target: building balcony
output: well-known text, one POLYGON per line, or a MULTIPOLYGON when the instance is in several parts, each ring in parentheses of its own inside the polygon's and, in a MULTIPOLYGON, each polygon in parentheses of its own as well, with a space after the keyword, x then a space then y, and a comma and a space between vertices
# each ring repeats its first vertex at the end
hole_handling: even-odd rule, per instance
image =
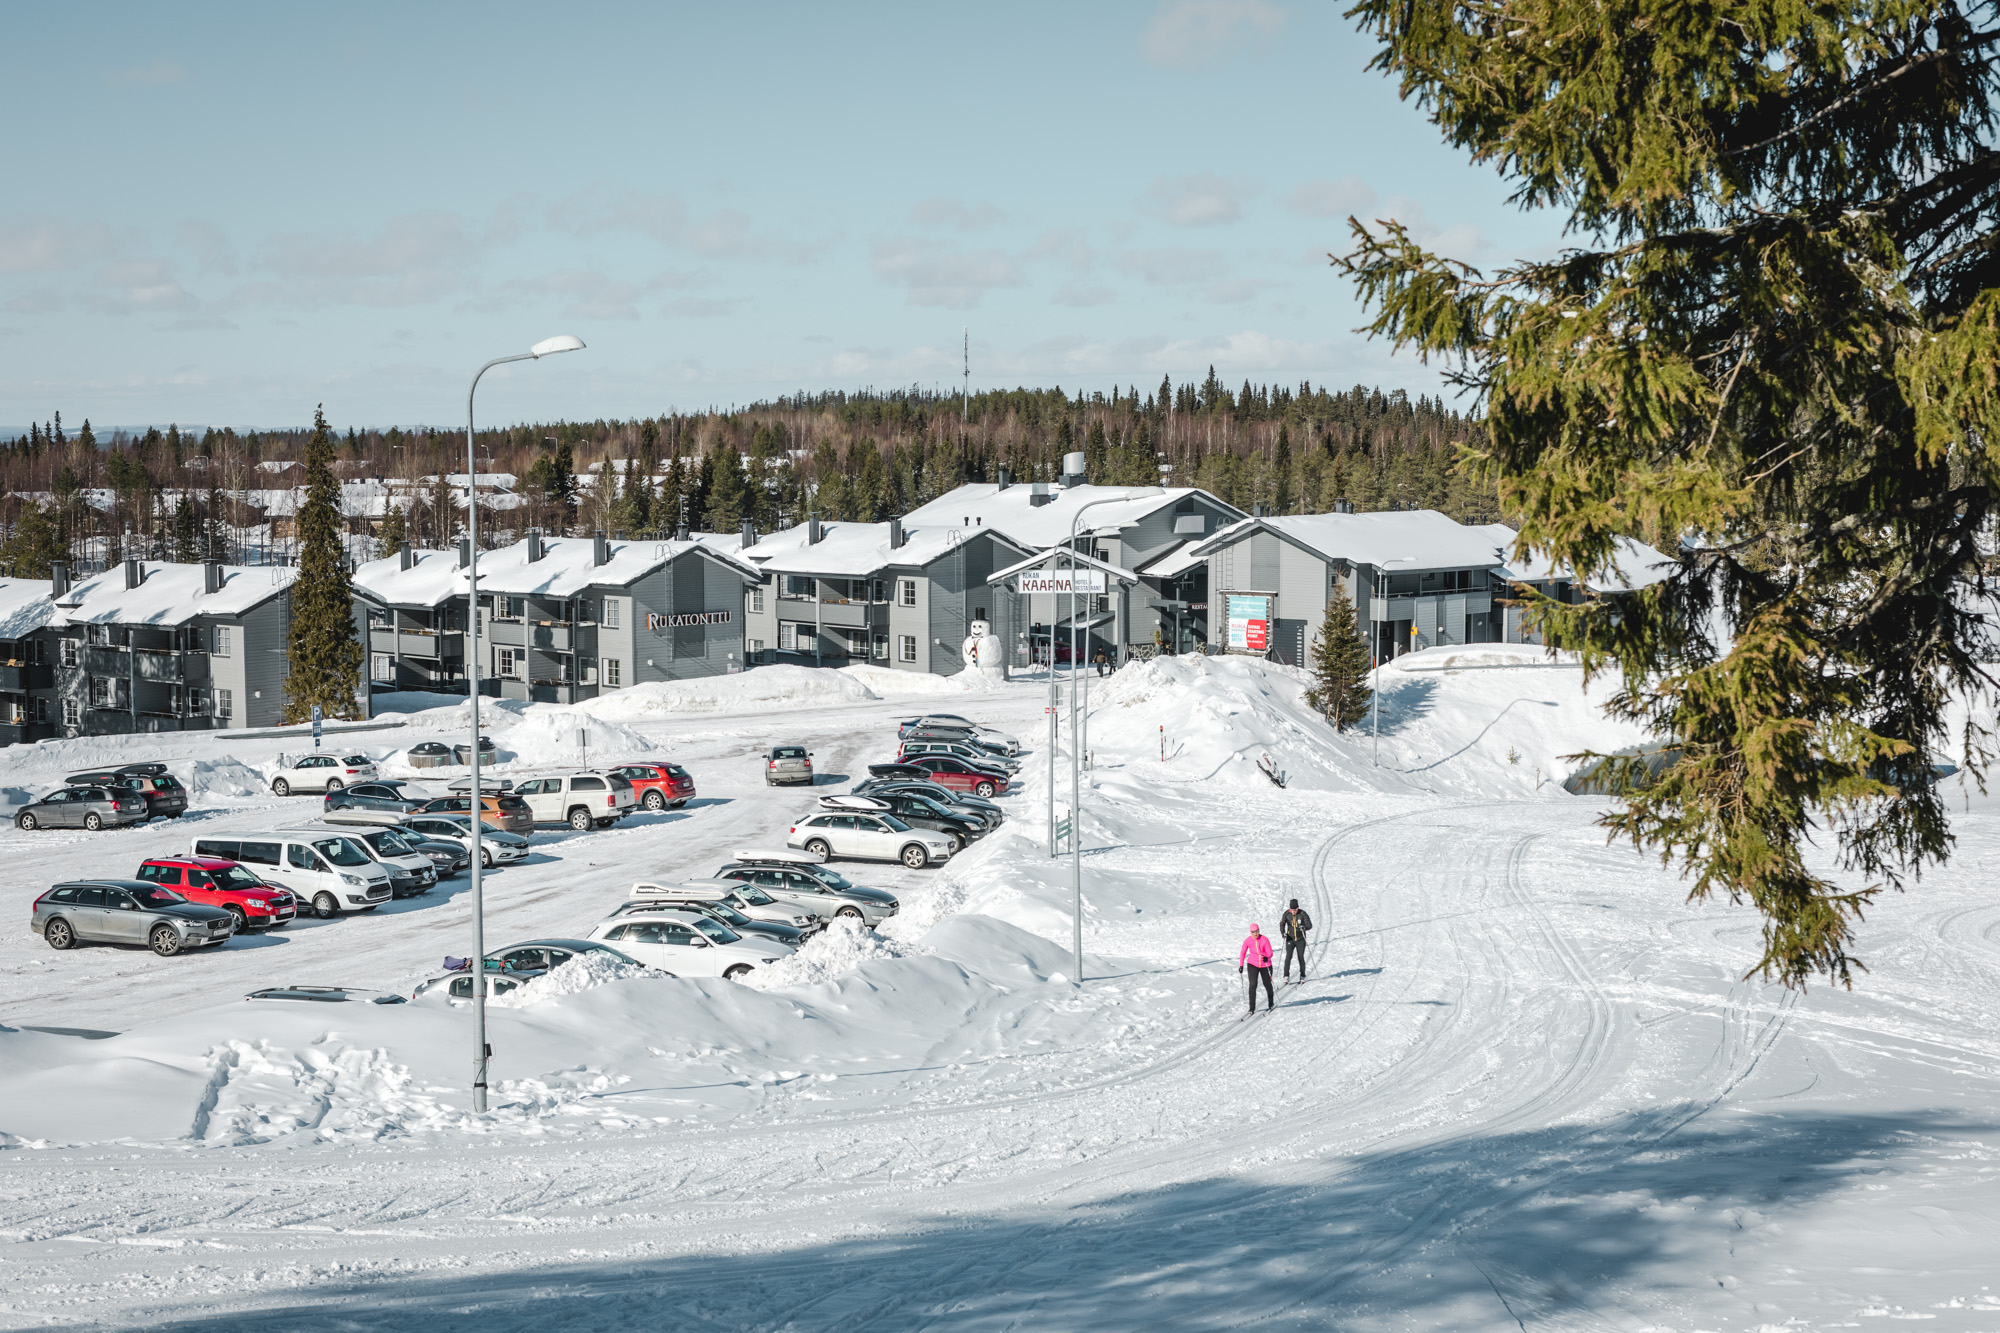
POLYGON ((45 663, 0 663, 0 692, 24 693, 33 690, 53 688, 53 668, 45 663))
POLYGON ((134 651, 132 670, 139 681, 165 683, 204 683, 209 676, 206 654, 187 652, 139 649, 134 651))
POLYGON ((57 733, 54 724, 46 722, 12 722, 0 724, 0 745, 29 743, 54 737, 57 733))
POLYGON ((377 627, 370 631, 370 651, 395 654, 400 657, 425 659, 462 658, 464 654, 464 635, 457 631, 437 631, 405 629, 398 631, 377 627))
POLYGON ((486 628, 486 639, 492 645, 502 647, 525 647, 528 643, 527 625, 519 619, 497 619, 490 620, 486 628))

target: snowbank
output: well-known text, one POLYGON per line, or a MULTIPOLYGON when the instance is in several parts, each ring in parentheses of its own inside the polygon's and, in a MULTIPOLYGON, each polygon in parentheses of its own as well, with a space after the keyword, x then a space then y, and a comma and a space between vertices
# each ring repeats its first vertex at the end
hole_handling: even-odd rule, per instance
POLYGON ((905 951, 850 919, 836 918, 827 929, 807 942, 793 955, 770 967, 756 970, 744 979, 744 984, 762 992, 783 987, 816 984, 846 973, 866 963, 905 957, 905 951))
POLYGON ((874 701, 879 697, 865 684, 844 672, 780 664, 756 668, 742 673, 688 680, 639 684, 578 704, 576 708, 598 718, 636 720, 694 713, 757 713, 776 708, 802 708, 874 701))
POLYGON ((629 756, 641 756, 655 752, 655 743, 628 727, 580 709, 555 709, 542 706, 522 717, 498 736, 502 762, 525 764, 595 764, 629 756))
POLYGON ((607 953, 591 952, 578 954, 546 974, 505 995, 492 998, 489 1003, 500 1008, 526 1008, 587 991, 606 984, 630 981, 641 982, 670 980, 663 973, 639 965, 622 961, 607 953))
POLYGON ((946 676, 926 672, 904 671, 864 664, 858 664, 839 669, 839 674, 852 678, 877 696, 916 695, 955 695, 999 692, 1007 687, 1005 683, 969 670, 946 676))

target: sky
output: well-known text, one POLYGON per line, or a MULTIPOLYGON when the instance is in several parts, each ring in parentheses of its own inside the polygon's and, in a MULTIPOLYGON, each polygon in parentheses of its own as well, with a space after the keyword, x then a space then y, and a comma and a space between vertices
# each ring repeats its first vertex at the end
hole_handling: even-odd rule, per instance
POLYGON ((1438 371, 1354 332, 1366 317, 1327 255, 1348 250, 1346 216, 1400 218, 1434 248, 1485 268, 1552 247, 1554 220, 1516 211, 1494 170, 1471 165, 1369 62, 1374 47, 1334 5, 1208 0, 1043 4, 1013 4, 56 5, 10 13, 9 127, 0 155, 0 433, 62 413, 67 424, 291 426, 322 403, 335 426, 459 424, 476 367, 558 332, 583 338, 587 351, 494 370, 479 388, 480 422, 636 417, 826 389, 957 388, 968 327, 972 387, 1156 388, 1161 377, 1373 385, 1436 393, 1438 371))

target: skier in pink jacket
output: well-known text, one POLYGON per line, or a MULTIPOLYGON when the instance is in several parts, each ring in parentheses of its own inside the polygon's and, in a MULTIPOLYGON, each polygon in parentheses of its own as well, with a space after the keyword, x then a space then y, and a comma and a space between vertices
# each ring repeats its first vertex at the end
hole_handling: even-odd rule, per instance
POLYGON ((1264 988, 1268 1009, 1276 1008, 1272 980, 1273 949, 1269 939, 1261 934, 1259 924, 1251 923, 1249 936, 1244 940, 1239 953, 1239 974, 1248 973, 1249 1014, 1255 1014, 1257 990, 1260 979, 1264 988))

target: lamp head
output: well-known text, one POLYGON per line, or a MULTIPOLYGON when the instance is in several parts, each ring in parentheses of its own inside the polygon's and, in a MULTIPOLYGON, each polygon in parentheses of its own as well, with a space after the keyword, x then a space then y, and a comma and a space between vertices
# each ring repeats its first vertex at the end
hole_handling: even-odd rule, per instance
POLYGON ((586 345, 581 339, 571 335, 559 335, 539 341, 529 349, 529 354, 537 359, 554 354, 584 349, 586 345))

